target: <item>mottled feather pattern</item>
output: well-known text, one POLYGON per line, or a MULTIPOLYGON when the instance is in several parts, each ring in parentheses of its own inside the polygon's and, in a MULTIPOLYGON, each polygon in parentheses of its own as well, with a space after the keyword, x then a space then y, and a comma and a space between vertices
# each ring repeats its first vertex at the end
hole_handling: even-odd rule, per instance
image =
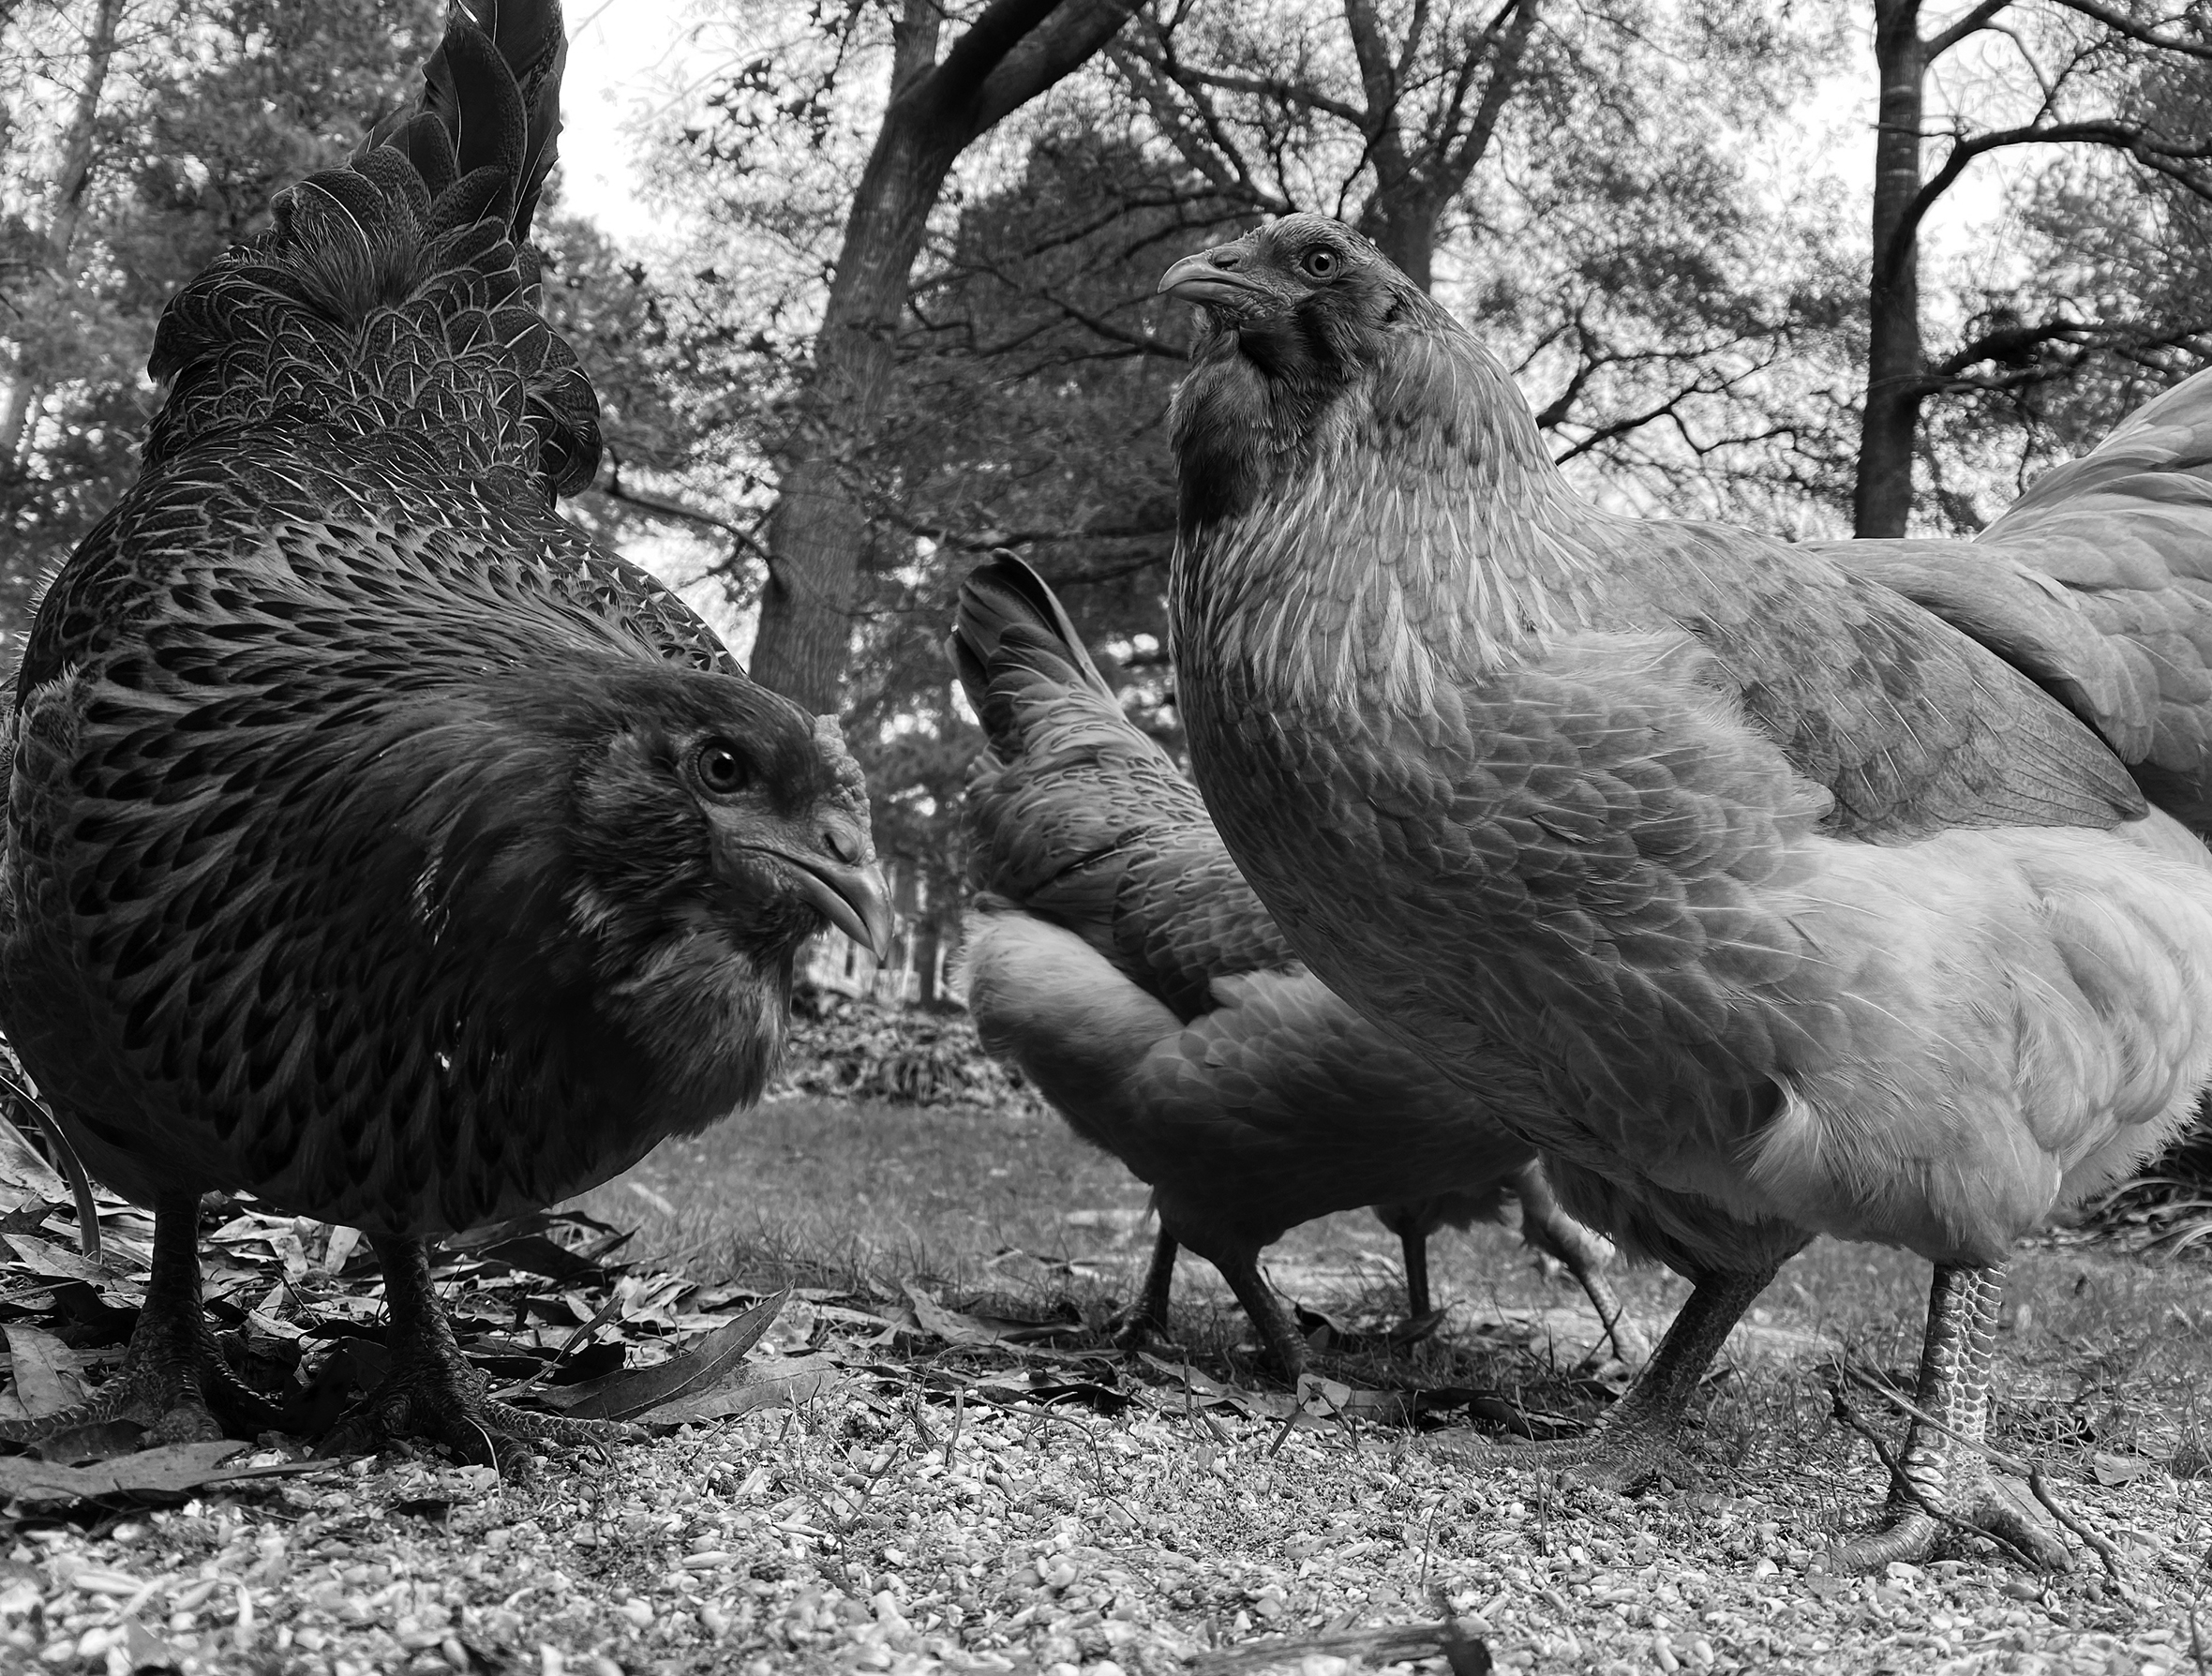
POLYGON ((1850 570, 1848 558, 1718 526, 1620 519, 1579 502, 1549 463, 1518 393, 1468 332, 1332 224, 1296 217, 1235 247, 1240 265, 1334 238, 1349 277, 1325 309, 1326 284, 1266 280, 1330 316, 1336 371, 1284 380, 1273 304, 1228 302, 1175 405, 1186 513, 1172 587, 1181 711, 1209 808, 1238 863, 1299 954, 1372 1020, 1478 1091, 1501 1040, 1541 1071, 1545 1097, 1516 1118, 1544 1147, 1567 1208, 1689 1274, 1756 1269, 1819 1232, 1906 1244, 1937 1260, 1990 1263, 2055 1205, 2093 1190, 2183 1122, 2212 1063, 2212 859, 2145 797, 2113 750, 2004 654, 1850 570))
POLYGON ((1127 718, 1090 665, 1057 603, 1027 571, 1003 561, 978 571, 964 589, 953 658, 990 742, 971 773, 966 811, 975 900, 965 958, 970 1007, 987 1047, 1016 1060, 1077 1130, 1153 1186, 1165 1230, 1217 1263, 1272 1242, 1291 1226, 1336 1211, 1420 1197, 1402 1220, 1420 1232, 1493 1212, 1503 1182, 1534 1156, 1510 1130, 1517 1102, 1533 1097, 1530 1076, 1500 1062, 1472 1099, 1378 1031, 1300 965, 1225 852, 1195 791, 1159 747, 1127 718))
POLYGON ((381 134, 346 168, 314 174, 279 196, 270 230, 217 259, 171 301, 158 326, 150 370, 171 387, 145 446, 147 464, 157 468, 194 445, 230 432, 321 426, 361 437, 399 426, 433 433, 447 459, 483 471, 510 465, 541 474, 552 493, 570 493, 590 481, 599 455, 596 399, 573 353, 541 317, 536 259, 522 248, 559 123, 552 98, 564 49, 556 8, 509 7, 516 29, 550 30, 550 42, 526 37, 529 103, 485 36, 456 30, 431 61, 432 106, 381 134), (537 142, 525 158, 524 131, 537 142), (464 126, 463 99, 475 108, 464 126))
MULTIPOLYGON (((755 1095, 780 1040, 788 974, 740 957, 671 892, 666 920, 631 900, 620 917, 595 915, 576 839, 572 741, 623 720, 626 670, 653 682, 656 706, 687 678, 721 686, 736 668, 704 626, 650 578, 592 550, 521 472, 456 488, 420 474, 408 448, 381 471, 357 450, 345 473, 263 455, 244 473, 179 466, 140 488, 56 583, 24 659, 11 818, 23 940, 10 939, 10 1030, 102 1035, 58 1086, 94 1171, 134 1197, 164 1179, 239 1186, 370 1229, 455 1228, 563 1196, 755 1095), (39 951, 75 944, 84 956, 57 971, 39 951), (412 906, 391 917, 351 911, 363 900, 412 906), (299 1007, 303 981, 333 1006, 299 1007)), ((697 845, 692 822, 656 828, 629 813, 628 843, 697 845)), ((702 858, 671 856, 671 876, 697 885, 702 858)), ((841 747, 830 773, 856 778, 841 747)))

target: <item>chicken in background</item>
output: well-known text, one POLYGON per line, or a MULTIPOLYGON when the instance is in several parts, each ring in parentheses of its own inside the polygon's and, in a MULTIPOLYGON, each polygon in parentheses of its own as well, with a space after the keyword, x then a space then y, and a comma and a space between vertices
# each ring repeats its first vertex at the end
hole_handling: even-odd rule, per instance
POLYGON ((1219 1269, 1283 1370, 1295 1379, 1308 1347, 1258 1267, 1258 1253, 1293 1226, 1333 1212, 1371 1205, 1403 1241, 1411 1309, 1427 1315, 1427 1238, 1439 1228, 1496 1215, 1508 1190, 1520 1200, 1523 1236, 1577 1275, 1624 1360, 1639 1360, 1645 1349, 1602 1274, 1604 1247, 1559 1209, 1532 1149, 1499 1120, 1530 1095, 1526 1078, 1501 1063, 1486 1097, 1464 1094, 1356 1015, 1296 961, 1223 850, 1196 791, 1157 743, 1127 719, 1048 587, 1024 562, 1006 554, 979 566, 964 583, 949 651, 989 743, 970 772, 965 809, 974 900, 964 950, 970 1009, 986 1047, 1015 1061, 1084 1138, 1112 1153, 1152 1188, 1161 1233, 1129 1331, 1164 1330, 1176 1249, 1187 1246, 1219 1269))
POLYGON ((1567 1463, 1617 1485, 1649 1475, 1729 1328, 1785 1260, 1819 1233, 1910 1248, 1936 1266, 1914 1418, 1883 1528, 1832 1550, 1841 1570, 1924 1559, 1961 1523, 2062 1567, 2067 1549, 1995 1485, 1983 1452, 2004 1264, 2015 1240, 2129 1170, 2189 1121, 2212 1065, 2212 856, 2190 831, 2212 807, 2212 374, 2170 391, 2085 458, 2054 471, 1974 543, 1789 544, 1728 526, 1618 517, 1584 501, 1552 462, 1520 394, 1474 336, 1349 228, 1296 214, 1169 268, 1159 289, 1199 306, 1209 325, 1173 409, 1181 525, 1171 594, 1180 703, 1197 776, 1229 848, 1298 954, 1368 1017, 1479 1094, 1502 1036, 1538 1074, 1537 1098, 1516 1109, 1569 1210, 1694 1281, 1695 1291, 1636 1384, 1585 1441, 1501 1457, 1567 1463))
POLYGON ((413 1433, 482 1461, 605 1431, 492 1403, 431 1291, 425 1237, 541 1207, 615 1175, 668 1135, 693 1132, 755 1100, 781 1046, 798 947, 827 923, 881 948, 889 929, 859 772, 832 726, 751 682, 695 615, 647 576, 597 551, 552 505, 590 480, 599 450, 594 393, 538 311, 537 262, 522 244, 554 149, 564 41, 555 4, 485 0, 455 10, 421 98, 351 161, 286 191, 268 232, 219 258, 170 303, 151 367, 169 384, 135 487, 86 539, 43 596, 16 684, 0 884, 0 1023, 88 1167, 157 1217, 152 1276, 124 1366, 86 1407, 0 1429, 17 1443, 97 1421, 136 1421, 157 1442, 260 1430, 276 1412, 231 1375, 202 1314, 195 1222, 203 1191, 242 1189, 280 1209, 364 1229, 382 1265, 391 1320, 390 1376, 342 1429, 349 1443, 413 1433))

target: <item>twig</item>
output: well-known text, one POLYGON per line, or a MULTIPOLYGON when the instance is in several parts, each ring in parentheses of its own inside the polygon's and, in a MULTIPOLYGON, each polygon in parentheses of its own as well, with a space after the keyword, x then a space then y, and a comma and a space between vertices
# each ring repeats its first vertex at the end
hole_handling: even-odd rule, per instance
POLYGON ((1481 1654, 1467 1654, 1471 1670, 1478 1671, 1488 1669, 1487 1647, 1477 1639, 1465 1636, 1455 1621, 1384 1625, 1309 1638, 1273 1637, 1195 1657, 1188 1668, 1190 1676, 1236 1676, 1280 1663, 1294 1663, 1309 1654, 1330 1654, 1350 1659, 1427 1654, 1458 1644, 1468 1649, 1483 1648, 1481 1654))
POLYGON ((1980 1440, 1966 1436, 1890 1389, 1867 1372, 1845 1365, 1845 1376, 1896 1407, 1902 1413, 1980 1454, 1991 1465, 2025 1480, 2039 1502, 2063 1527, 2082 1539, 2099 1557, 2105 1571, 2124 1599, 2133 1600, 2134 1592, 2125 1577, 2114 1546, 2060 1505, 2049 1490, 2039 1465, 2027 1463, 1980 1440))
POLYGON ((2006 1536, 1971 1524, 1932 1502, 1911 1481, 1899 1459, 1858 1414, 1839 1387, 1831 1387, 1831 1402, 1836 1417, 1870 1445, 1890 1476, 1893 1488, 1902 1499, 1937 1522, 1969 1536, 1993 1542, 2009 1552, 2030 1570, 2039 1571, 2045 1569, 2037 1558, 2006 1536))

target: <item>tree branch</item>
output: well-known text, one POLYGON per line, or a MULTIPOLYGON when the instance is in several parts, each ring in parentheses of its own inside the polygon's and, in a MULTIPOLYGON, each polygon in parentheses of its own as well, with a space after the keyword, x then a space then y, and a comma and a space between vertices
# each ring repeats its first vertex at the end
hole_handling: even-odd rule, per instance
POLYGON ((1923 62, 1931 64, 1967 37, 1982 29, 1994 17, 2009 7, 2012 0, 1983 0, 1947 28, 1922 43, 1923 62))
POLYGON ((1067 0, 1055 14, 1028 32, 983 80, 975 117, 979 133, 1072 73, 1118 34, 1134 11, 1139 0, 1067 0))
POLYGON ((2137 22, 2123 13, 2091 0, 2057 0, 2057 4, 2100 23, 2115 32, 2157 49, 2179 53, 2204 60, 2212 60, 2212 44, 2160 36, 2151 27, 2137 22))
POLYGON ((1906 208, 1880 259, 1884 281, 1893 282, 1917 236, 1917 229, 1936 202, 1977 157, 2003 149, 2042 143, 2086 143, 2124 152, 2138 165, 2169 177, 2198 197, 2212 202, 2212 182, 2178 165, 2212 159, 2212 139, 2183 146, 2157 141, 2142 126, 2111 119, 2096 119, 1996 130, 1974 136, 1957 138, 1940 168, 1921 187, 1906 208))

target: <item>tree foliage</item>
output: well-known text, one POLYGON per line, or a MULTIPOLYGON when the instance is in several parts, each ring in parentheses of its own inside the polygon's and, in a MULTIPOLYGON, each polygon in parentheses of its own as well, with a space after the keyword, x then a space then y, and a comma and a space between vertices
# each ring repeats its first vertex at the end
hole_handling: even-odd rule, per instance
POLYGON ((142 373, 159 313, 171 293, 229 243, 259 227, 277 188, 306 172, 342 159, 374 120, 406 96, 437 24, 433 0, 386 0, 341 7, 301 0, 89 0, 19 7, 0 28, 0 67, 19 106, 52 118, 61 145, 11 147, 0 162, 7 211, 0 222, 0 339, 8 404, 20 404, 21 428, 0 466, 0 629, 20 634, 36 577, 56 565, 128 484, 156 394, 142 373), (97 88, 82 171, 68 158, 67 119, 89 84, 97 88), (96 67, 102 16, 110 19, 109 64, 96 67))

